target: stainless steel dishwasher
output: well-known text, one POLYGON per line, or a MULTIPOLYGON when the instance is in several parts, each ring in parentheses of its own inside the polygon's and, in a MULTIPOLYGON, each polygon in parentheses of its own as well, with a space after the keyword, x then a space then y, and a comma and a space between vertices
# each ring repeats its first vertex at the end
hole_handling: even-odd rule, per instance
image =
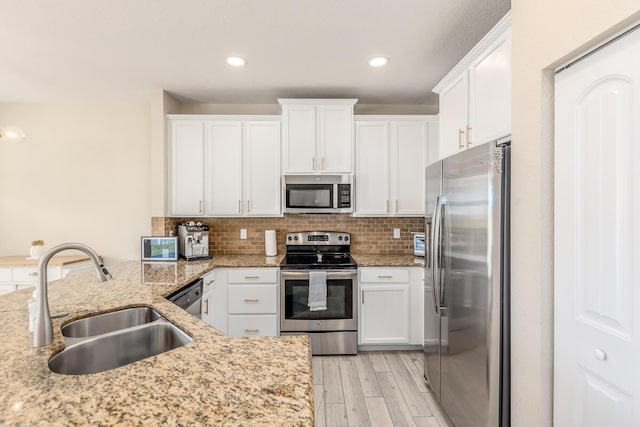
POLYGON ((175 304, 189 313, 199 318, 201 317, 201 301, 203 289, 203 279, 199 278, 177 291, 167 297, 169 301, 175 304))

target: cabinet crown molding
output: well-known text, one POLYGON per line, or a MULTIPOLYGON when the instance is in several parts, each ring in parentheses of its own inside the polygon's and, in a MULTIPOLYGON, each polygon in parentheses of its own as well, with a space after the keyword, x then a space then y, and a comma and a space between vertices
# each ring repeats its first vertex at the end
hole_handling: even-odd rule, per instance
POLYGON ((308 99, 304 98, 298 99, 284 99, 278 98, 278 103, 282 105, 286 104, 289 105, 355 105, 358 101, 358 99, 325 99, 327 98, 319 99, 308 99))
POLYGON ((455 79, 464 71, 469 68, 474 59, 505 32, 511 25, 511 11, 509 11, 465 56, 432 90, 434 93, 439 94, 455 79))
POLYGON ((280 115, 214 115, 192 114, 167 114, 165 118, 172 120, 213 120, 220 121, 218 120, 235 121, 280 121, 283 117, 280 115))
POLYGON ((354 115, 354 121, 438 121, 438 115, 354 115))

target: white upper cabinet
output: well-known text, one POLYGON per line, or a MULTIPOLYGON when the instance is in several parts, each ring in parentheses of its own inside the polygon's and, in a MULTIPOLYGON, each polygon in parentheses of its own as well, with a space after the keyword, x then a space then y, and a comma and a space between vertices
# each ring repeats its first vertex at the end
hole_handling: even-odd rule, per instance
POLYGON ((202 215, 204 207, 204 125, 202 121, 184 120, 171 120, 169 124, 169 131, 170 138, 169 148, 171 161, 170 166, 170 174, 171 180, 169 201, 172 214, 177 215, 202 215))
POLYGON ((282 106, 282 120, 283 174, 293 174, 351 173, 353 169, 353 109, 357 100, 353 99, 279 99, 278 101, 282 106))
POLYGON ((242 122, 236 121, 206 121, 206 140, 205 149, 206 155, 205 183, 206 192, 205 215, 219 215, 223 216, 238 215, 242 213, 243 186, 242 173, 242 122))
POLYGON ((454 68, 433 90, 440 95, 440 134, 439 155, 441 159, 476 145, 482 144, 511 134, 511 16, 509 12, 454 68))
POLYGON ((436 116, 358 116, 355 123, 356 149, 355 194, 356 198, 354 216, 424 216, 425 170, 427 163, 427 150, 429 138, 437 138, 437 129, 438 125, 436 116))
POLYGON ((280 165, 280 121, 278 116, 168 116, 168 124, 171 130, 170 151, 170 214, 174 216, 281 216, 280 191, 281 174, 280 165))
POLYGON ((265 216, 280 215, 281 211, 280 199, 281 195, 280 140, 280 122, 252 121, 244 123, 245 131, 245 145, 246 149, 245 162, 245 186, 246 214, 252 216, 265 216))

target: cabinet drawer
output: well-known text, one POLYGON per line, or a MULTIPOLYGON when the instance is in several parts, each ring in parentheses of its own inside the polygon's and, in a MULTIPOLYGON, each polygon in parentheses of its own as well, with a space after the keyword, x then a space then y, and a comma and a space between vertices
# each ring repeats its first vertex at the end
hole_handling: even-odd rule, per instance
POLYGON ((0 282, 11 282, 12 280, 12 268, 10 267, 0 267, 0 282))
POLYGON ((247 316, 229 316, 229 336, 277 336, 277 315, 251 315, 247 316))
POLYGON ((277 283, 279 270, 272 268, 267 268, 263 269, 231 269, 228 273, 228 283, 277 283))
POLYGON ((372 269, 362 268, 360 271, 360 281, 364 283, 409 283, 409 269, 372 269))
MULTIPOLYGON (((36 283, 38 280, 38 267, 13 267, 13 282, 17 283, 22 282, 36 283)), ((47 281, 50 282, 56 280, 61 279, 61 269, 58 267, 49 267, 47 270, 47 281)))
POLYGON ((229 313, 241 314, 264 313, 277 313, 277 286, 271 285, 251 285, 235 286, 231 285, 228 290, 229 313))
POLYGON ((31 282, 35 283, 38 279, 38 267, 13 267, 13 282, 31 282))

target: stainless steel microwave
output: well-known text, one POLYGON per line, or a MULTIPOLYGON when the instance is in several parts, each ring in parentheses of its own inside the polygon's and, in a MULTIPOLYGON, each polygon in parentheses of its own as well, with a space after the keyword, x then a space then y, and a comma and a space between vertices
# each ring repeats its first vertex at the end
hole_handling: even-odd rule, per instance
POLYGON ((349 175, 285 175, 283 182, 283 209, 285 213, 353 213, 353 178, 349 175))

